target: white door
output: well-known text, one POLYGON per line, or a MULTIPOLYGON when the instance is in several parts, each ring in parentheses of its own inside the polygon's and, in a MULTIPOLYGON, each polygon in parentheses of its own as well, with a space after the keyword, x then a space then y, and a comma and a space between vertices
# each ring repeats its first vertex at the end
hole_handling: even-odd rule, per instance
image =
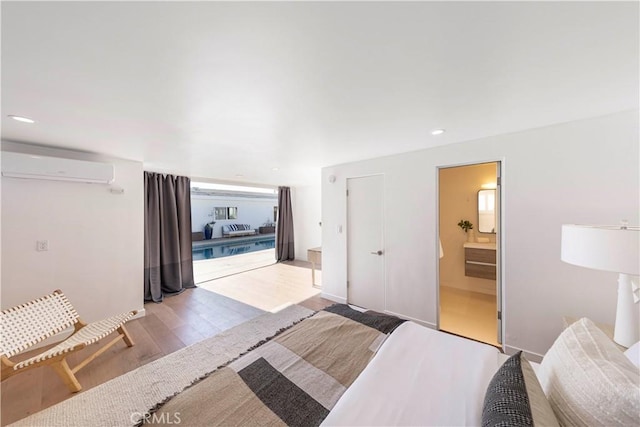
POLYGON ((358 178, 351 178, 347 180, 347 283, 348 288, 347 299, 349 303, 365 308, 382 312, 385 308, 384 265, 383 224, 383 187, 384 179, 383 174, 358 178))

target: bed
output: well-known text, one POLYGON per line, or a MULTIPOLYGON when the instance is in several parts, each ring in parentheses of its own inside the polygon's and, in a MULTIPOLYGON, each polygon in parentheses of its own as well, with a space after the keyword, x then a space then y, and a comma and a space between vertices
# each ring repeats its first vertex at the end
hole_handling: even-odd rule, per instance
POLYGON ((425 419, 431 425, 478 425, 480 421, 484 394, 491 379, 505 359, 498 349, 488 345, 429 329, 411 322, 405 322, 392 333, 371 362, 332 410, 324 421, 324 425, 381 425, 385 426, 408 425, 425 425, 425 419))
POLYGON ((607 337, 585 318, 563 332, 540 365, 528 363, 521 353, 507 357, 495 347, 429 329, 411 322, 374 312, 361 313, 344 305, 335 305, 316 314, 226 366, 216 370, 209 376, 152 411, 143 424, 160 424, 179 415, 181 425, 250 425, 339 426, 524 425, 640 425, 640 372, 607 337))
POLYGON ((598 426, 640 426, 640 369, 637 365, 639 343, 624 353, 590 320, 582 319, 570 326, 558 337, 541 364, 528 362, 522 353, 506 356, 493 347, 430 329, 408 322, 398 327, 381 348, 368 366, 345 393, 322 423, 326 426, 515 426, 524 425, 547 426, 570 425, 598 426))

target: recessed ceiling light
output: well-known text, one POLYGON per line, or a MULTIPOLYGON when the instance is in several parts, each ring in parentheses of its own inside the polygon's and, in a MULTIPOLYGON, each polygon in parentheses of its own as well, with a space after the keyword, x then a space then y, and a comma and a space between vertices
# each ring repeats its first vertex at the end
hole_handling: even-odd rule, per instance
POLYGON ((278 167, 274 167, 273 166, 272 171, 279 171, 279 168, 278 167))
POLYGON ((240 178, 243 177, 245 176, 242 174, 237 174, 234 176, 240 178))
POLYGON ((9 115, 7 116, 17 121, 28 123, 35 123, 35 121, 29 118, 20 116, 13 115, 9 115))
POLYGON ((444 133, 445 131, 445 129, 436 129, 431 132, 432 135, 440 135, 444 133))

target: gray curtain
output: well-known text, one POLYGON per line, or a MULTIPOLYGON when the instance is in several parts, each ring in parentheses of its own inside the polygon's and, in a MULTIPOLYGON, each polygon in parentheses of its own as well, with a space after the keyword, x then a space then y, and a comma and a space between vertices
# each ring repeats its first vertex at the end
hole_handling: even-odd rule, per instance
POLYGON ((195 287, 193 273, 191 231, 190 180, 186 177, 144 172, 145 209, 144 228, 144 301, 162 302, 164 296, 181 293, 184 289, 195 287))
POLYGON ((283 261, 295 259, 293 219, 291 204, 290 187, 278 187, 278 215, 276 229, 276 261, 283 261))

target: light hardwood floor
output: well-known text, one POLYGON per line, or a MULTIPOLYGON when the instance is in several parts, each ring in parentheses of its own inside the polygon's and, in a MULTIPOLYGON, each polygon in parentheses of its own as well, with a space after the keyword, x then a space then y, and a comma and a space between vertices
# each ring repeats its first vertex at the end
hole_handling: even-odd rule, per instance
MULTIPOLYGON (((114 346, 78 373, 77 377, 85 391, 145 364, 260 315, 265 311, 201 288, 187 289, 182 294, 165 299, 162 304, 145 303, 146 317, 127 322, 127 327, 137 345, 129 348, 120 343, 114 346)), ((41 367, 10 378, 2 382, 1 392, 1 425, 6 425, 74 396, 51 369, 47 367, 41 367)), ((297 265, 304 280, 299 283, 300 287, 310 285, 310 271, 307 267, 308 263, 295 262, 276 264, 284 267, 297 265)), ((315 296, 299 304, 313 310, 320 310, 334 302, 315 296)), ((99 343, 70 356, 69 361, 72 366, 110 340, 106 339, 99 343)), ((248 276, 246 282, 256 280, 248 276)), ((34 353, 24 355, 25 359, 34 353)))
POLYGON ((440 286, 440 329, 449 332, 500 347, 497 341, 496 298, 495 296, 448 287, 440 286))

